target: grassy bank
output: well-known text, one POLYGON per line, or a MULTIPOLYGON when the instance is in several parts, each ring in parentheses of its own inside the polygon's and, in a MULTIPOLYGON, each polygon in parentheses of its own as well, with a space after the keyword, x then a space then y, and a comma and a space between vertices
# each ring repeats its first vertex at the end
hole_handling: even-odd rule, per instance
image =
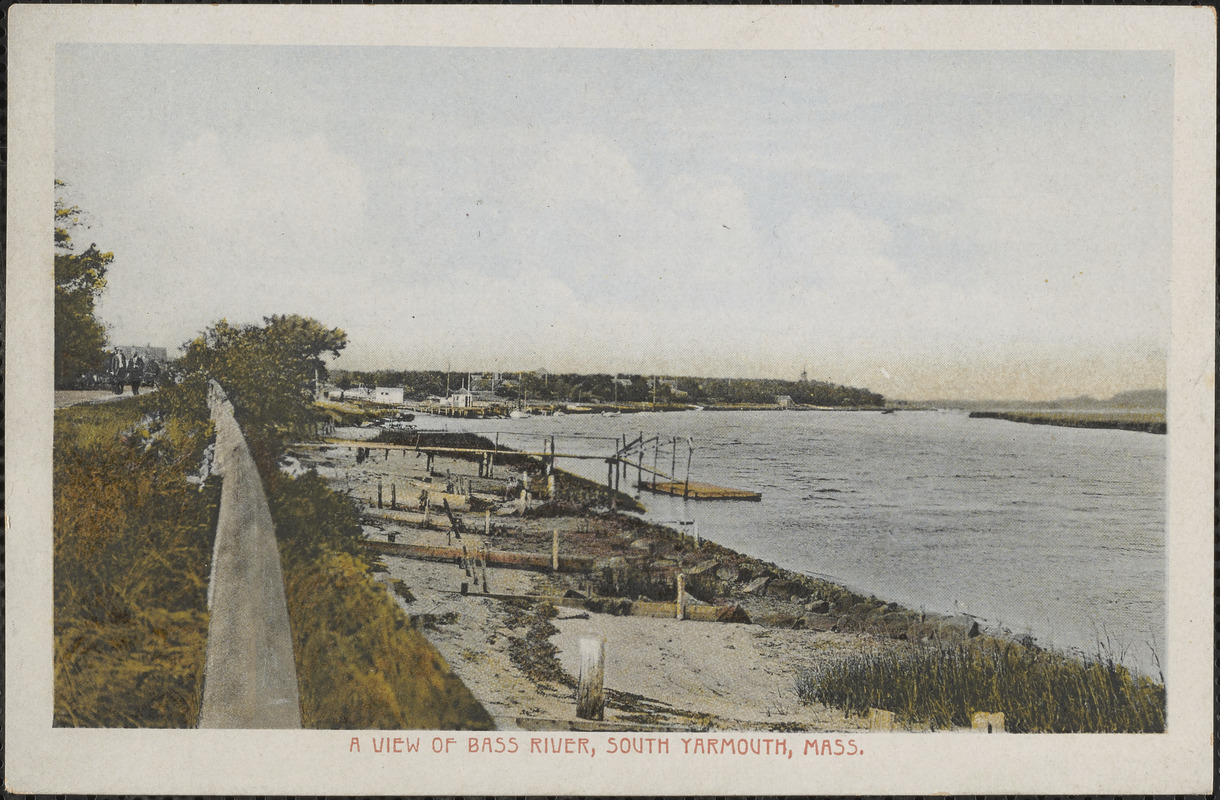
POLYGON ((217 483, 193 484, 186 479, 199 463, 208 429, 154 416, 155 399, 145 397, 112 403, 63 409, 55 413, 53 464, 54 724, 60 726, 115 727, 187 727, 196 724, 200 706, 208 620, 206 605, 208 562, 219 497, 217 483))
POLYGON ((295 479, 278 472, 265 479, 284 564, 287 601, 292 626, 304 726, 327 729, 491 729, 491 718, 418 629, 414 627, 383 585, 373 579, 368 562, 355 551, 362 532, 357 513, 349 499, 330 490, 313 472, 295 479))
POLYGON ((1164 411, 1135 411, 1131 412, 1074 410, 1068 411, 1011 412, 974 411, 969 414, 969 418, 996 419, 1030 424, 1080 428, 1123 430, 1159 434, 1166 434, 1167 428, 1164 411))
MULTIPOLYGON (((199 717, 208 629, 206 595, 219 495, 219 480, 197 477, 211 431, 202 407, 170 392, 125 401, 57 410, 54 447, 54 725, 91 727, 194 727, 199 717)), ((315 474, 293 479, 272 468, 263 475, 280 542, 305 725, 320 728, 490 728, 491 719, 372 574, 368 565, 355 551, 362 531, 350 500, 330 491, 315 474)))
POLYGON ((1165 728, 1165 687, 1145 677, 1137 677, 1112 660, 1097 658, 1080 661, 1061 654, 987 637, 951 644, 927 644, 865 652, 800 676, 797 694, 807 702, 823 703, 860 716, 875 708, 893 712, 900 721, 942 729, 969 726, 974 712, 1004 712, 1007 730, 1014 732, 1162 732, 1165 728))

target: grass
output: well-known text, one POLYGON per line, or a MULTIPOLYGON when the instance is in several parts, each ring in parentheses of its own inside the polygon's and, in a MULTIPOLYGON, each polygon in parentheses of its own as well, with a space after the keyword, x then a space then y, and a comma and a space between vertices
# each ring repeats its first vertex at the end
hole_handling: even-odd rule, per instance
MULTIPOLYGON (((218 480, 193 481, 212 431, 201 409, 179 404, 168 390, 153 396, 56 411, 54 450, 54 725, 89 727, 195 727, 199 718, 208 629, 206 595, 219 495, 218 480)), ((320 728, 418 728, 489 729, 492 723, 487 713, 408 618, 356 550, 362 529, 350 500, 330 490, 314 473, 293 479, 272 468, 263 475, 280 543, 305 725, 320 728)))
POLYGON ((357 552, 361 531, 358 514, 350 499, 333 491, 313 472, 295 479, 277 471, 264 478, 283 558, 289 615, 292 626, 304 727, 330 729, 491 729, 491 718, 425 637, 411 622, 388 592, 409 596, 409 589, 400 581, 387 585, 374 581, 370 566, 357 552))
POLYGON ((891 711, 902 721, 944 729, 969 725, 974 712, 1003 712, 1010 732, 1163 732, 1165 728, 1165 687, 1148 678, 1131 674, 1125 667, 1107 658, 1076 660, 1063 654, 987 637, 962 642, 891 646, 849 656, 801 675, 797 682, 798 696, 807 703, 822 703, 862 717, 872 708, 891 711))
POLYGON ((1163 434, 1168 432, 1164 410, 1148 411, 1133 411, 1111 410, 1101 411, 1071 410, 1066 411, 1006 412, 976 411, 970 413, 970 418, 987 418, 1034 424, 1068 427, 1123 430, 1163 434))
POLYGON ((200 706, 208 620, 206 597, 211 538, 218 506, 218 486, 211 480, 201 487, 186 480, 199 462, 208 429, 155 418, 150 397, 94 406, 69 408, 55 412, 53 463, 54 720, 56 726, 117 727, 188 727, 196 724, 200 706))

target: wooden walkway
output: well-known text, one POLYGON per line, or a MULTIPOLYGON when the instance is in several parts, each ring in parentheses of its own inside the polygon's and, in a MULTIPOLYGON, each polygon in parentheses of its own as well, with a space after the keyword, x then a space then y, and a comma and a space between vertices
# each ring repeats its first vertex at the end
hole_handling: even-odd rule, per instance
POLYGON ((216 462, 222 479, 220 503, 208 597, 210 614, 199 728, 235 729, 300 728, 302 724, 296 670, 280 555, 263 486, 245 438, 233 416, 233 408, 218 383, 211 381, 208 399, 216 429, 216 462))
POLYGON ((761 501, 761 493, 718 486, 710 484, 692 481, 668 481, 664 482, 641 482, 638 488, 658 494, 662 494, 699 500, 734 500, 761 501))

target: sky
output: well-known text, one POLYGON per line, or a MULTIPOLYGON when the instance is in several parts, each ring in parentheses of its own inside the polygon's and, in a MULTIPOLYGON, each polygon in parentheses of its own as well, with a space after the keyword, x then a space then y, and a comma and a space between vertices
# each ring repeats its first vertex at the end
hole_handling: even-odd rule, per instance
POLYGON ((62 200, 87 212, 75 240, 116 254, 98 311, 114 344, 181 345, 218 319, 253 323, 270 314, 299 312, 346 331, 350 341, 336 367, 622 373, 819 379, 872 389, 894 399, 1048 399, 1165 386, 1171 273, 1173 54, 1159 51, 784 51, 59 44, 56 54, 56 171, 62 200))

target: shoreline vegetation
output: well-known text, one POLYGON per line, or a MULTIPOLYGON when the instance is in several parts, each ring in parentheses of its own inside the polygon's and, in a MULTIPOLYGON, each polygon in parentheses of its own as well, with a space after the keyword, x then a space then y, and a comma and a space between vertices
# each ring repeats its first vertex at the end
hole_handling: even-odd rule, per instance
POLYGON ((305 726, 323 728, 472 729, 573 724, 574 637, 610 629, 619 684, 607 687, 608 722, 621 729, 857 730, 881 712, 909 730, 967 726, 975 712, 1004 713, 1010 731, 1159 731, 1165 728, 1164 683, 1131 673, 1103 647, 1091 658, 1042 649, 1032 638, 981 630, 973 617, 925 614, 701 540, 695 532, 642 521, 637 499, 547 465, 544 459, 499 450, 491 475, 481 457, 440 451, 447 443, 492 444, 472 434, 380 432, 384 442, 420 443, 420 449, 326 444, 319 432, 384 416, 385 410, 315 402, 311 382, 326 370, 321 356, 344 348, 347 336, 307 318, 267 317, 262 326, 218 323, 186 346, 173 383, 148 396, 56 411, 54 451, 54 725, 92 727, 193 727, 198 721, 208 628, 207 587, 219 495, 204 388, 214 378, 225 388, 260 472, 277 527, 305 726), (552 559, 548 567, 529 566, 541 556, 552 559))
MULTIPOLYGON (((674 612, 679 572, 690 602, 733 611, 718 618, 746 621, 763 629, 861 637, 849 654, 800 671, 794 691, 804 703, 826 704, 858 719, 877 709, 892 712, 900 725, 938 729, 968 726, 974 711, 1004 712, 1009 731, 1155 731, 1164 729, 1164 685, 1131 673, 1101 645, 1094 656, 1074 656, 1042 648, 1031 637, 981 631, 973 617, 926 614, 854 592, 824 579, 797 573, 665 526, 648 523, 620 510, 637 500, 556 468, 555 498, 529 505, 520 516, 519 529, 500 522, 489 539, 497 550, 546 551, 549 539, 544 528, 561 529, 565 552, 579 552, 592 560, 585 573, 547 575, 532 605, 623 616, 674 612)), ((384 542, 409 535, 413 526, 380 511, 369 494, 364 515, 372 551, 391 557, 406 550, 384 542)), ((530 674, 555 674, 556 665, 545 638, 533 631, 517 648, 517 655, 541 650, 539 657, 523 659, 530 674)), ((501 450, 507 467, 529 470, 528 487, 536 497, 545 497, 544 461, 501 450)), ((491 441, 473 434, 431 433, 419 449, 459 444, 464 447, 492 447, 491 441)), ((383 430, 369 441, 368 462, 378 464, 376 444, 413 444, 415 433, 383 430)), ((462 458, 455 455, 443 473, 435 466, 431 477, 452 479, 462 458)), ((354 494, 372 489, 370 475, 354 494)), ((384 464, 393 466, 387 450, 384 464)))
POLYGON ((1074 410, 1053 410, 1049 411, 1027 411, 1011 412, 989 411, 970 411, 969 418, 1002 420, 1028 424, 1080 428, 1120 430, 1158 434, 1167 434, 1167 427, 1164 411, 1134 411, 1130 412, 1074 410))

